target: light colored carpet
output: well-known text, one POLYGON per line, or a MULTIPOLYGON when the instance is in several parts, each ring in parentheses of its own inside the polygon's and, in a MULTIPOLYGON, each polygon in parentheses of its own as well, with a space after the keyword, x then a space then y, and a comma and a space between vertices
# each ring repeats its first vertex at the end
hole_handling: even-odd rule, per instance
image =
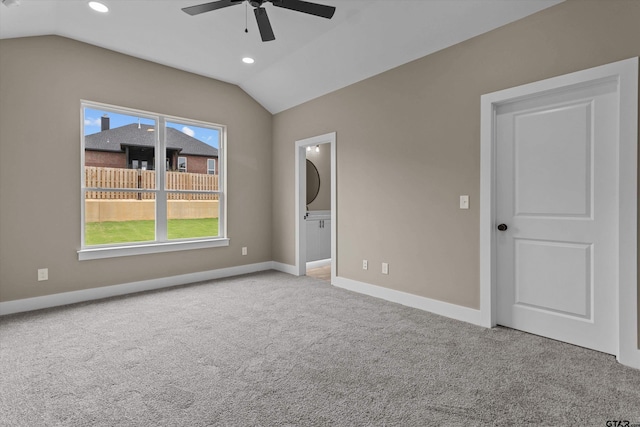
POLYGON ((504 328, 485 329, 332 287, 319 279, 269 272, 0 318, 0 426, 468 426, 496 425, 605 426, 607 420, 625 420, 640 424, 640 372, 620 365, 611 356, 504 328))

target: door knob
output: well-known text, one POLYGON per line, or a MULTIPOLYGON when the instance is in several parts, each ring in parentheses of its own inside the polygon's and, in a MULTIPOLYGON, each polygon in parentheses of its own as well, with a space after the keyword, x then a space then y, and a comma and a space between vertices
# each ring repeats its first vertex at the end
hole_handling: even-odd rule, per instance
POLYGON ((499 224, 497 227, 498 230, 501 231, 506 231, 508 228, 509 227, 505 224, 499 224))

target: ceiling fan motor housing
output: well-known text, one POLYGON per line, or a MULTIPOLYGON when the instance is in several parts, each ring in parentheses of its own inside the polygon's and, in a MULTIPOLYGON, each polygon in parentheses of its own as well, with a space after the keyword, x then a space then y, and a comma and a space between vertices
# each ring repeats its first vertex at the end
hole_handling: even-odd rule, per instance
MULTIPOLYGON (((260 33, 263 41, 269 41, 276 40, 266 10, 262 6, 265 2, 269 2, 278 7, 321 17, 331 19, 335 12, 335 7, 310 2, 302 0, 246 0, 254 8, 254 12, 260 33)), ((245 0, 217 0, 208 3, 182 8, 184 12, 192 16, 240 4, 244 2, 245 0)), ((20 0, 11 0, 15 2, 20 0)), ((9 0, 1 0, 4 2, 9 0)))

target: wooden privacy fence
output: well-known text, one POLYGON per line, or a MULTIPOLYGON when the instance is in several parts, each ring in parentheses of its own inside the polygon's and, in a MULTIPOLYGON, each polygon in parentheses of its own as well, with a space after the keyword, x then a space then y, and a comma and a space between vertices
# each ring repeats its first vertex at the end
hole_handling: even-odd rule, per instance
MULTIPOLYGON (((133 169, 113 168, 85 166, 85 188, 122 189, 155 189, 156 171, 133 169)), ((218 191, 218 175, 201 174, 182 172, 174 172, 166 171, 166 190, 197 191, 218 191)), ((128 199, 147 200, 156 198, 154 193, 123 191, 102 191, 86 191, 86 199, 128 199)), ((218 194, 194 193, 170 193, 166 194, 169 200, 218 200, 218 194)))

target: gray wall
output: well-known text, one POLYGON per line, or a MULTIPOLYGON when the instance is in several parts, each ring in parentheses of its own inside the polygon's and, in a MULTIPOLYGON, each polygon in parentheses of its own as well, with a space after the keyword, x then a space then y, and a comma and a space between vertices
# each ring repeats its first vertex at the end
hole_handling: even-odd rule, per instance
POLYGON ((480 98, 483 94, 640 55, 640 0, 570 0, 521 20, 278 114, 274 116, 273 186, 274 196, 273 260, 288 264, 294 264, 294 141, 334 131, 337 135, 337 274, 347 278, 473 308, 479 308, 479 247, 480 98), (470 210, 459 210, 459 195, 470 194, 470 210), (380 275, 380 262, 390 263, 390 275, 380 275), (370 268, 365 272, 361 267, 363 258, 369 260, 370 268))
POLYGON ((0 300, 4 301, 216 269, 271 260, 271 153, 272 115, 236 86, 220 82, 60 37, 49 36, 0 40, 0 300), (228 233, 231 239, 230 247, 79 262, 76 253, 80 245, 80 99, 100 102, 226 125, 228 130, 228 233), (37 282, 37 268, 49 267, 49 281, 37 282), (248 256, 241 256, 241 246, 249 246, 248 256))

